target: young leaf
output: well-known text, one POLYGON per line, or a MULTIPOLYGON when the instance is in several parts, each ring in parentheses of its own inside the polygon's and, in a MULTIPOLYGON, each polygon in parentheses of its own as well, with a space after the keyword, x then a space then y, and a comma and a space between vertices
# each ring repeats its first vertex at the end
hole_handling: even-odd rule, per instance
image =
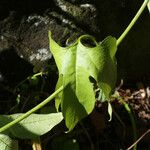
POLYGON ((0 134, 0 150, 18 150, 18 142, 15 140, 11 139, 8 135, 2 134, 0 134))
MULTIPOLYGON (((46 133, 51 130, 54 126, 61 122, 63 118, 62 115, 62 113, 53 113, 49 114, 32 114, 28 117, 23 120, 14 126, 9 129, 9 133, 10 131, 12 135, 18 138, 27 139, 32 139, 42 135, 46 133)), ((2 118, 6 118, 7 122, 4 124, 8 123, 8 119, 10 122, 18 117, 22 115, 23 114, 13 114, 8 116, 6 115, 0 116, 0 121, 2 118)), ((1 123, 0 126, 2 126, 1 123)))
POLYGON ((79 121, 86 116, 91 113, 94 107, 95 101, 95 94, 93 89, 93 85, 90 81, 90 77, 94 78, 98 85, 102 91, 103 95, 105 96, 105 100, 108 99, 116 80, 116 64, 115 60, 116 44, 116 39, 112 37, 108 37, 100 44, 95 41, 92 36, 85 35, 80 37, 74 44, 70 46, 65 48, 60 47, 51 37, 51 34, 49 34, 50 44, 50 49, 53 55, 57 65, 61 79, 59 78, 58 82, 59 86, 63 85, 64 89, 60 96, 61 102, 61 106, 64 118, 65 118, 66 125, 71 131, 77 123, 79 121), (87 39, 91 40, 95 45, 95 47, 88 47, 82 44, 82 40, 83 41, 87 39))

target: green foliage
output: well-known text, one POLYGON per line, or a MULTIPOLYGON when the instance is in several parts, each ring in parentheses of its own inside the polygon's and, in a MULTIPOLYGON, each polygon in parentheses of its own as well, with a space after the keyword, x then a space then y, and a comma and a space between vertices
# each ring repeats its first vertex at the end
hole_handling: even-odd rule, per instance
MULTIPOLYGON (((31 114, 30 116, 18 123, 14 126, 8 129, 7 134, 12 135, 15 137, 23 139, 32 139, 40 136, 46 133, 52 129, 55 126, 62 121, 63 117, 62 118, 62 113, 51 113, 49 114, 31 114)), ((22 115, 23 114, 15 114, 11 115, 1 115, 0 118, 0 126, 4 126, 3 125, 8 123, 14 120, 22 115)))
POLYGON ((15 140, 11 139, 8 135, 2 134, 0 134, 0 150, 18 150, 18 142, 15 140))
MULTIPOLYGON (((90 36, 86 35, 81 36, 75 43, 68 47, 62 47, 57 44, 51 37, 50 31, 49 34, 50 44, 50 48, 56 62, 59 72, 59 78, 56 87, 56 91, 50 96, 42 102, 24 114, 4 115, 0 115, 0 150, 18 150, 18 142, 10 137, 15 137, 23 139, 32 139, 42 135, 46 133, 52 129, 56 125, 61 122, 64 116, 65 121, 67 126, 69 130, 72 130, 78 122, 92 112, 94 108, 95 102, 95 93, 94 89, 96 85, 100 91, 100 97, 102 101, 109 100, 111 94, 114 88, 116 81, 117 64, 116 63, 115 54, 118 46, 122 41, 128 33, 135 23, 147 5, 149 9, 149 0, 145 0, 142 5, 138 12, 129 25, 116 42, 116 39, 110 36, 105 39, 100 43, 96 42, 94 38, 90 36), (56 105, 57 111, 61 103, 61 107, 62 113, 38 114, 32 114, 36 111, 41 108, 53 99, 57 94, 56 105), (82 43, 87 39, 91 41, 94 46, 91 47, 82 43), (96 82, 92 82, 90 79, 94 80, 96 82)), ((63 149, 72 149, 79 150, 79 145, 75 140, 71 139, 67 140, 63 143, 63 149)), ((32 86, 36 86, 38 83, 38 78, 35 76, 42 75, 39 73, 30 78, 27 78, 32 86)), ((112 107, 108 101, 108 111, 111 121, 112 115, 112 107)), ((125 107, 129 112, 132 122, 134 131, 135 127, 134 121, 130 113, 130 109, 125 107)), ((18 94, 17 100, 18 104, 20 101, 20 97, 18 94)), ((17 87, 26 81, 27 80, 23 80, 17 87)), ((24 85, 24 90, 28 88, 24 85)), ((62 149, 59 145, 57 149, 62 149)), ((135 138, 136 141, 136 135, 135 138)))
POLYGON ((57 44, 51 37, 51 33, 49 31, 50 48, 56 62, 59 72, 59 77, 56 89, 63 85, 64 88, 62 93, 57 97, 56 103, 57 109, 61 101, 61 107, 63 115, 65 119, 66 125, 71 131, 77 123, 83 118, 92 112, 95 104, 95 93, 93 89, 93 85, 90 81, 91 76, 95 80, 98 86, 102 92, 102 96, 105 101, 109 99, 111 92, 115 85, 116 79, 116 70, 117 70, 116 66, 115 55, 117 48, 116 43, 116 39, 110 36, 100 43, 97 43, 93 37, 86 35, 81 36, 75 43, 68 47, 62 47, 57 44), (96 46, 92 47, 88 47, 83 44, 83 41, 88 39, 96 46))

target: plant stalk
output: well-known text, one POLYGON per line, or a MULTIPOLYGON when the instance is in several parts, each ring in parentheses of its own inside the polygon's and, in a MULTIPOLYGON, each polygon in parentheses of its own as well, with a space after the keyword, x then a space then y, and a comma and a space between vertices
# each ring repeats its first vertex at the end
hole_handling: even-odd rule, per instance
POLYGON ((40 137, 36 137, 38 138, 32 140, 32 150, 42 150, 41 142, 40 137))
POLYGON ((144 1, 137 13, 128 26, 122 34, 118 39, 117 42, 117 47, 119 45, 126 36, 131 29, 133 27, 137 20, 140 16, 144 10, 147 5, 149 1, 150 0, 144 0, 144 1))
MULTIPOLYGON (((133 137, 134 135, 133 139, 134 137, 134 143, 137 139, 137 129, 134 117, 132 112, 128 104, 123 100, 120 101, 123 103, 124 107, 128 113, 131 121, 133 132, 133 137)), ((133 148, 133 150, 137 150, 137 144, 135 144, 133 148)))
POLYGON ((32 77, 42 76, 43 72, 38 72, 40 73, 37 73, 31 76, 29 76, 18 84, 15 88, 16 89, 18 87, 26 81, 32 77))
POLYGON ((55 98, 57 94, 58 94, 63 90, 63 86, 62 86, 52 94, 42 102, 27 112, 21 116, 9 123, 0 128, 0 133, 10 128, 19 122, 26 118, 33 113, 41 108, 48 103, 54 98, 55 98))

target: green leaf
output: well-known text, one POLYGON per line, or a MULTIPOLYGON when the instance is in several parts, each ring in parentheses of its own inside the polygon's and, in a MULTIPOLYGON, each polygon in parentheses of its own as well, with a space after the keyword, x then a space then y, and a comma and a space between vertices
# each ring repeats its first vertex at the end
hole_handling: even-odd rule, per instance
MULTIPOLYGON (((62 92, 61 92, 58 94, 57 95, 55 99, 55 105, 57 112, 59 111, 59 107, 61 102, 62 92)), ((56 90, 60 88, 61 87, 63 82, 63 78, 61 74, 60 73, 59 78, 56 85, 56 90)))
POLYGON ((66 125, 71 131, 77 123, 83 118, 92 112, 95 104, 95 94, 93 89, 93 85, 90 81, 90 77, 94 78, 102 92, 104 100, 108 100, 116 81, 116 64, 115 60, 116 46, 116 39, 112 37, 108 37, 100 44, 95 41, 93 37, 86 35, 81 36, 74 44, 68 47, 61 47, 51 38, 51 34, 49 32, 50 45, 50 49, 53 55, 59 70, 59 77, 58 81, 57 86, 59 85, 59 87, 63 85, 64 89, 62 93, 59 96, 59 103, 57 100, 57 108, 61 101, 61 106, 64 118, 65 118, 66 125), (94 43, 95 47, 88 47, 83 45, 83 41, 88 39, 94 43))
MULTIPOLYGON (((62 81, 62 76, 61 72, 62 68, 62 62, 63 62, 66 51, 66 48, 64 48, 60 46, 51 38, 51 51, 55 59, 57 67, 58 67, 59 73, 59 78, 56 86, 56 90, 60 88, 62 85, 63 79, 62 81)), ((57 112, 59 108, 59 106, 61 102, 60 100, 62 96, 62 92, 60 92, 56 97, 55 102, 56 100, 55 104, 57 112)), ((51 37, 51 32, 49 32, 49 37, 51 37)))
POLYGON ((106 38, 100 43, 103 48, 104 53, 103 56, 104 57, 103 60, 103 66, 100 72, 99 73, 99 78, 98 82, 99 86, 102 91, 103 95, 104 97, 106 97, 101 99, 109 100, 111 93, 112 95, 112 91, 114 88, 116 83, 117 73, 117 65, 115 56, 117 49, 116 43, 116 39, 110 36, 109 36, 106 38))
MULTIPOLYGON (((53 113, 49 114, 32 114, 28 117, 23 120, 14 126, 9 129, 9 133, 10 133, 14 136, 18 138, 27 139, 32 139, 42 135, 46 133, 52 129, 55 126, 62 121, 63 117, 62 118, 62 113, 53 113)), ((14 120, 18 117, 22 115, 23 114, 14 114, 12 115, 6 115, 0 116, 0 120, 3 120, 3 124, 2 125, 0 121, 0 126, 3 126, 5 121, 5 124, 14 120)))
POLYGON ((2 134, 0 134, 0 150, 18 150, 18 142, 15 140, 11 139, 8 135, 2 134))

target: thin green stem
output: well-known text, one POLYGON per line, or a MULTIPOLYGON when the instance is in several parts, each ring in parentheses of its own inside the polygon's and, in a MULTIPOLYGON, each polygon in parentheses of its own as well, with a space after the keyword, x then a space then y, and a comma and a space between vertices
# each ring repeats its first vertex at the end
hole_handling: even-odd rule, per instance
POLYGON ((27 112, 13 121, 7 124, 0 128, 0 132, 2 132, 8 129, 24 119, 33 113, 41 108, 49 102, 54 98, 55 98, 57 94, 58 94, 63 90, 63 86, 62 86, 52 94, 42 102, 27 112))
MULTIPOLYGON (((134 143, 137 139, 137 130, 135 120, 133 116, 132 112, 128 104, 123 100, 120 101, 123 103, 123 104, 125 108, 129 115, 131 122, 133 130, 134 139, 134 143)), ((136 150, 137 148, 137 144, 135 144, 133 150, 136 150)))
POLYGON ((126 36, 136 22, 137 20, 140 16, 147 5, 149 1, 150 0, 144 0, 144 1, 141 7, 133 19, 125 30, 122 34, 118 39, 117 42, 117 47, 119 45, 126 36))
POLYGON ((15 88, 15 89, 21 85, 32 77, 42 76, 43 72, 38 72, 40 73, 37 73, 31 76, 29 76, 19 83, 15 88))

